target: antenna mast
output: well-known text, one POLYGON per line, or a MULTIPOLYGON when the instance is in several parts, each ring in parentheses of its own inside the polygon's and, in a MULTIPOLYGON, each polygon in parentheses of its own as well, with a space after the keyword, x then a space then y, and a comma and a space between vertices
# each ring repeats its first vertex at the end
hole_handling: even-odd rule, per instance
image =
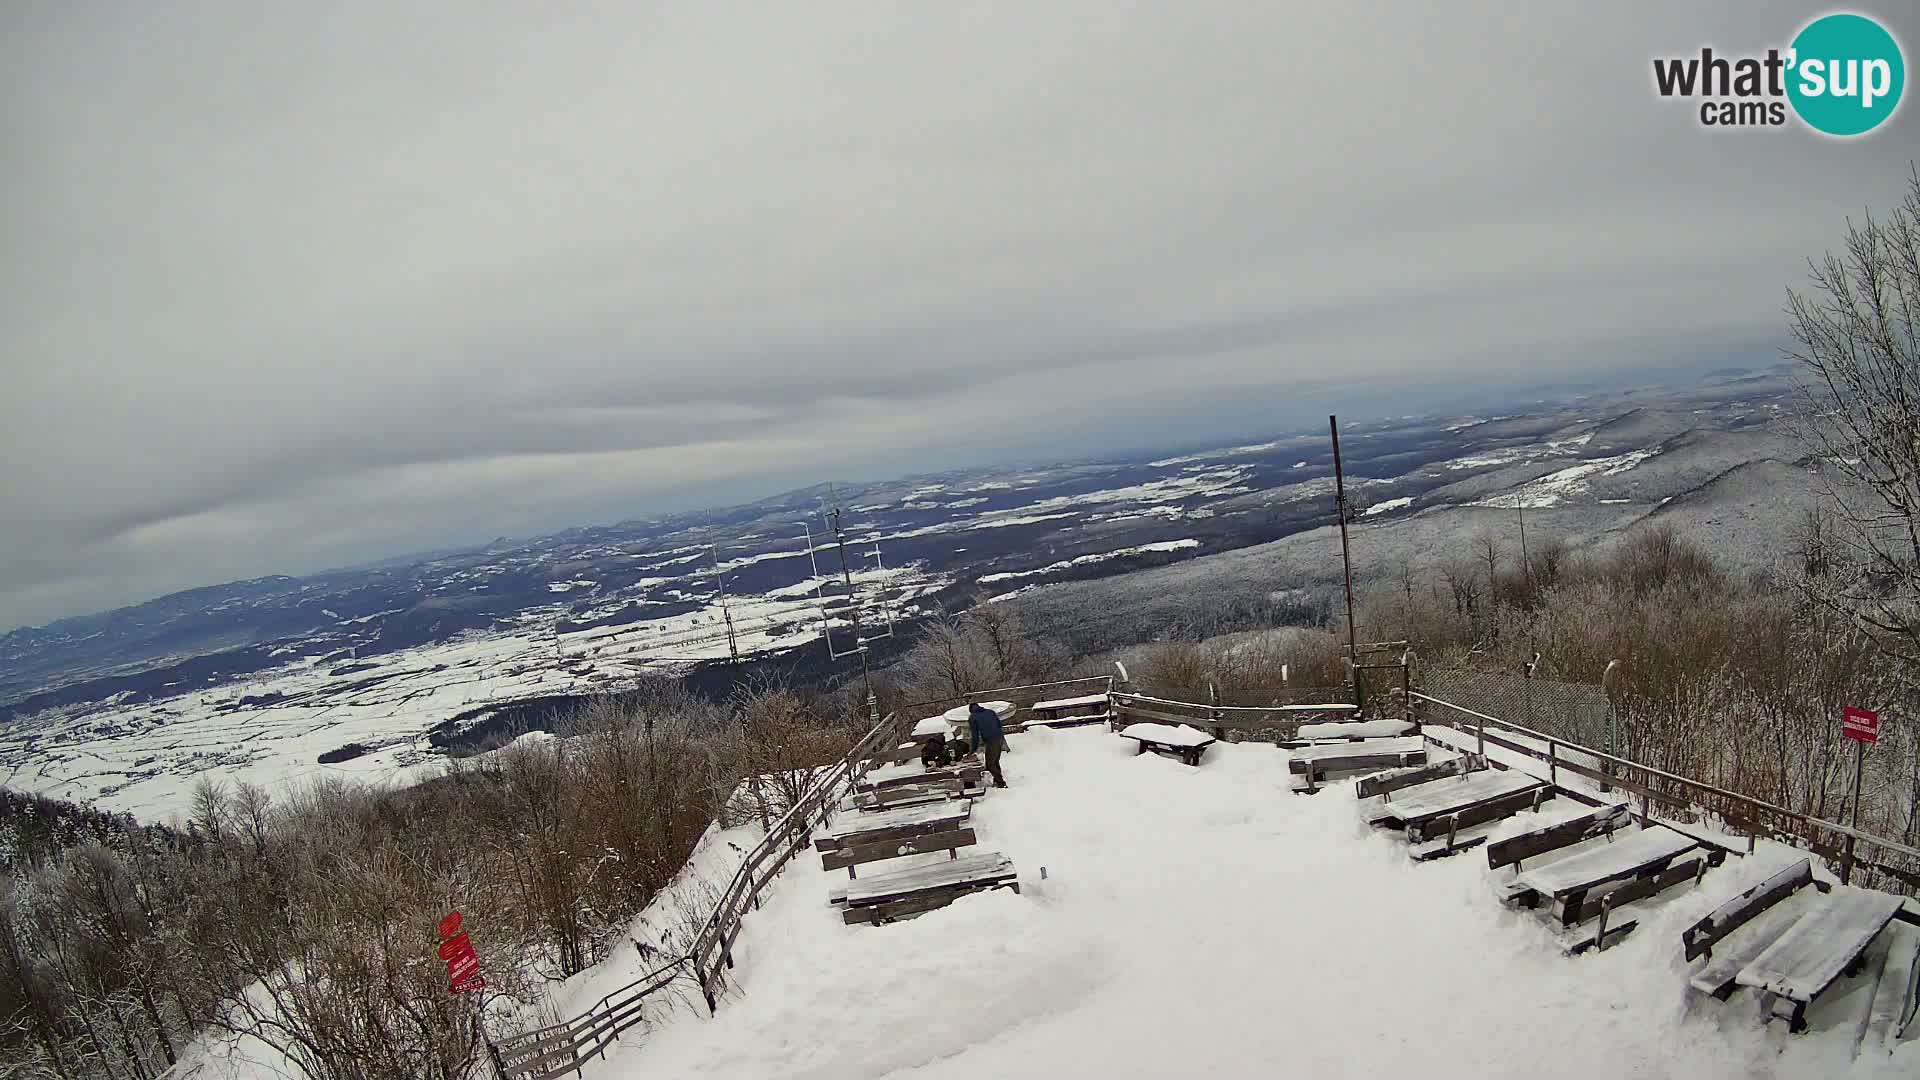
MULTIPOLYGON (((894 623, 890 608, 885 602, 883 591, 880 597, 879 612, 885 622, 885 632, 867 634, 861 619, 862 603, 851 573, 853 561, 847 554, 847 540, 841 524, 842 512, 830 488, 829 508, 823 514, 824 523, 833 536, 841 567, 841 587, 845 590, 848 618, 854 637, 852 648, 843 648, 835 644, 826 605, 825 579, 820 573, 810 527, 805 524, 810 560, 815 574, 816 594, 820 609, 821 631, 833 659, 841 659, 853 653, 859 657, 870 722, 877 724, 880 720, 877 698, 872 685, 868 642, 893 637, 894 623)), ((876 539, 874 550, 867 554, 874 558, 878 569, 884 570, 876 539)))
POLYGON ((712 573, 726 628, 726 634, 731 661, 737 665, 740 658, 735 626, 725 592, 724 579, 717 557, 717 545, 709 544, 709 550, 712 561, 712 573))
POLYGON ((1343 563, 1350 664, 1357 665, 1357 637, 1355 623, 1348 529, 1349 506, 1344 488, 1344 479, 1336 415, 1329 416, 1336 481, 1336 506, 1339 523, 1343 563))

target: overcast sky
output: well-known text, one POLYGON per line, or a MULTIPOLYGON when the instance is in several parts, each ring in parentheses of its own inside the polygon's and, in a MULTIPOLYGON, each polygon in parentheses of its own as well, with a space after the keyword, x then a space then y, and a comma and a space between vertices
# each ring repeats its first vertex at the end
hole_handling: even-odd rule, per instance
POLYGON ((1556 16, 1530 6, 1409 3, 1339 15, 1317 4, 919 3, 248 3, 5 4, 0 18, 0 628, 131 602, 183 587, 732 501, 814 481, 967 464, 1038 448, 1100 451, 1327 412, 1301 388, 1602 373, 1716 356, 1760 366, 1778 360, 1783 290, 1862 207, 1892 204, 1920 139, 1913 103, 1870 138, 1842 144, 1795 129, 1704 132, 1690 107, 1653 98, 1651 57, 1783 45, 1819 5, 1572 5, 1556 16))

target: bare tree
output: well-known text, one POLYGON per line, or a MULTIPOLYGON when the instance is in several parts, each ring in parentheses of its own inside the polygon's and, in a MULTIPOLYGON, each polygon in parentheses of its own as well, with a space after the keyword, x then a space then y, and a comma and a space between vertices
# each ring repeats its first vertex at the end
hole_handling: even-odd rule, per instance
POLYGON ((1810 288, 1789 291, 1787 311, 1793 346, 1785 354, 1802 365, 1807 406, 1803 433, 1822 458, 1819 470, 1836 520, 1830 538, 1839 563, 1815 579, 1814 596, 1844 609, 1875 630, 1909 663, 1920 661, 1920 168, 1911 168, 1906 197, 1881 219, 1868 212, 1861 223, 1848 222, 1842 252, 1810 261, 1810 288))

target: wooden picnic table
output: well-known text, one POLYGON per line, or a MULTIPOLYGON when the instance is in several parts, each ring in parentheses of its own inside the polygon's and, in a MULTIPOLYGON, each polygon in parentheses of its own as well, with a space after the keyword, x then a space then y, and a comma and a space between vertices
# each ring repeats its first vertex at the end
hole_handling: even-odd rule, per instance
POLYGON ((1012 860, 1006 855, 996 852, 983 852, 952 860, 931 863, 850 882, 844 901, 851 908, 911 895, 925 891, 975 885, 984 882, 1016 877, 1012 860))
POLYGON ((917 763, 871 770, 854 785, 854 790, 862 792, 878 791, 897 787, 928 784, 949 780, 958 780, 968 784, 979 779, 982 767, 977 764, 951 766, 927 769, 917 763))
POLYGON ((1389 802, 1367 805, 1369 821, 1401 824, 1422 823, 1428 819, 1459 811, 1485 801, 1529 790, 1541 785, 1540 781, 1524 773, 1510 770, 1481 770, 1458 776, 1448 777, 1405 788, 1395 793, 1389 802))
POLYGON ((1353 740, 1387 738, 1403 736, 1414 730, 1415 725, 1409 720, 1348 721, 1302 724, 1296 729, 1295 740, 1306 743, 1322 740, 1353 740))
POLYGON ((1296 773, 1346 771, 1368 768, 1396 767, 1420 764, 1425 761, 1426 743, 1422 737, 1409 737, 1370 739, 1354 742, 1321 743, 1289 750, 1289 771, 1296 773))
POLYGON ((829 899, 845 907, 844 920, 848 923, 880 923, 942 907, 971 892, 1004 887, 1020 891, 1012 859, 998 852, 985 852, 849 882, 844 890, 835 889, 829 899))
POLYGON ((1217 742, 1214 737, 1189 727, 1142 722, 1130 725, 1118 733, 1124 738, 1132 739, 1138 743, 1136 753, 1143 753, 1150 749, 1173 754, 1190 765, 1197 767, 1206 748, 1217 742))
POLYGON ((1735 983, 1772 994, 1771 1013, 1789 1021, 1790 1031, 1804 1030, 1806 1007, 1849 969, 1899 912, 1904 900, 1899 896, 1878 891, 1841 886, 1827 894, 1736 976, 1735 983))
POLYGON ((1020 726, 1026 727, 1056 724, 1066 725, 1098 722, 1111 719, 1112 715, 1109 695, 1102 693, 1036 702, 1028 710, 1033 716, 1020 726))
POLYGON ((972 805, 969 801, 943 800, 938 802, 907 806, 861 815, 848 819, 848 823, 815 841, 816 850, 824 852, 844 847, 927 833, 942 832, 958 827, 969 819, 972 805))

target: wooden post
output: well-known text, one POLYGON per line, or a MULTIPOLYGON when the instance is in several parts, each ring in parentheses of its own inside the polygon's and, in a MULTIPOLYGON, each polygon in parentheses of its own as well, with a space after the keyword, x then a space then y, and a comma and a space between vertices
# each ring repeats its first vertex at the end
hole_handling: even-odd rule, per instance
POLYGON ((1550 774, 1549 783, 1557 788, 1557 741, 1549 737, 1549 758, 1548 756, 1550 774))
POLYGON ((1610 894, 1601 899, 1601 908, 1595 940, 1596 951, 1604 951, 1606 947, 1606 934, 1607 926, 1614 897, 1610 894))

